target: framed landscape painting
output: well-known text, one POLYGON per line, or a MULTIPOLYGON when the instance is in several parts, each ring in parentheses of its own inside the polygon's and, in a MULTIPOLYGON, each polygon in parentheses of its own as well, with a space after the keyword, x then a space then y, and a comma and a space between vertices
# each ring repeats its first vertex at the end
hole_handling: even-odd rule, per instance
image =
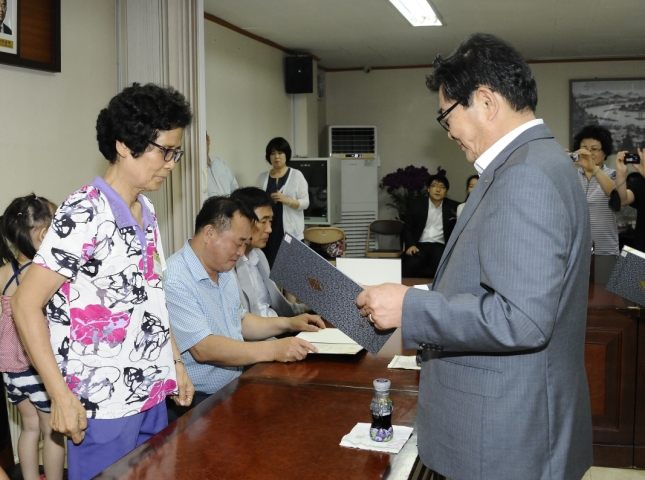
POLYGON ((596 124, 605 127, 611 132, 614 144, 614 152, 625 150, 632 152, 637 148, 645 148, 645 79, 637 78, 635 79, 612 79, 570 80, 570 148, 573 148, 573 138, 585 125, 596 124))

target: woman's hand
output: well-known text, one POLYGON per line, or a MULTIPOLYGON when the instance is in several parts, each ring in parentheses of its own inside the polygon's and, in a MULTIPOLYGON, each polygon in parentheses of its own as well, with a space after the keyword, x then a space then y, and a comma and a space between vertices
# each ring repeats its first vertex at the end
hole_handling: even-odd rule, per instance
POLYGON ((272 199, 276 202, 279 202, 284 204, 288 206, 292 203, 292 200, 281 192, 278 191, 271 194, 272 199))
POLYGON ((591 152, 585 149, 580 149, 575 152, 580 156, 578 162, 574 162, 574 165, 583 167, 586 172, 592 172, 595 170, 596 166, 593 161, 591 152))
POLYGON ((176 363, 176 374, 178 389, 178 395, 171 397, 177 405, 186 407, 191 404, 194 396, 195 388, 187 373, 183 363, 176 363))

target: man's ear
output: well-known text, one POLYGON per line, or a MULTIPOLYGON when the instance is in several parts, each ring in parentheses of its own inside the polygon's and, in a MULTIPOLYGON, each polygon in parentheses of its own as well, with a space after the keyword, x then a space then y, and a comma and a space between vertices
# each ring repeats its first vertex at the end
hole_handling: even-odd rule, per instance
POLYGON ((496 115, 499 110, 500 106, 500 98, 489 87, 481 86, 476 90, 475 94, 480 104, 485 111, 488 119, 492 119, 496 115))
POLYGON ((129 148, 122 142, 118 140, 116 142, 116 150, 119 157, 124 158, 131 154, 131 152, 129 148))

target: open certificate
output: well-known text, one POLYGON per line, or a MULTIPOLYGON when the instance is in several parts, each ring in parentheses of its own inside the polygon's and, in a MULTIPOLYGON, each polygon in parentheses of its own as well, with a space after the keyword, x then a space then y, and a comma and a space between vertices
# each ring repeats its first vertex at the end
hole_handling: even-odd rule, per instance
POLYGON ((300 332, 297 336, 315 345, 319 354, 356 354, 364 348, 337 328, 327 328, 314 332, 300 332))

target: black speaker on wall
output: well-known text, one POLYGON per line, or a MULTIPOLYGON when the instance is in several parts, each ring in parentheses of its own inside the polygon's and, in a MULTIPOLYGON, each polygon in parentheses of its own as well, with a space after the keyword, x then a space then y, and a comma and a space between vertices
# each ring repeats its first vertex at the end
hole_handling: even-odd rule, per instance
POLYGON ((285 68, 285 79, 286 93, 292 94, 313 93, 313 59, 309 56, 292 56, 286 57, 285 68))

